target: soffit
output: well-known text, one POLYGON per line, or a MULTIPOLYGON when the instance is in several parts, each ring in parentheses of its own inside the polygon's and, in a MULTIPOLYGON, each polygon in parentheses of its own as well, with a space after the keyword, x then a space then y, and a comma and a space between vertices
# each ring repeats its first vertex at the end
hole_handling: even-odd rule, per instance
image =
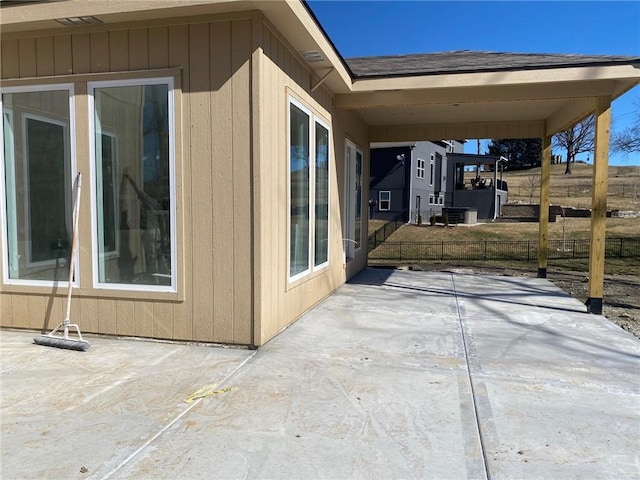
POLYGON ((208 14, 226 13, 253 9, 253 2, 245 0, 93 0, 50 0, 45 2, 37 1, 29 2, 3 7, 0 11, 0 22, 3 34, 18 32, 57 29, 69 29, 55 20, 62 18, 95 16, 106 24, 147 20, 151 20, 208 14))
POLYGON ((630 65, 608 64, 574 67, 543 68, 518 71, 492 71, 414 75, 403 77, 388 76, 355 80, 352 93, 335 95, 336 108, 357 110, 370 126, 466 124, 486 122, 523 122, 546 121, 549 134, 569 127, 592 112, 595 98, 605 95, 613 100, 640 82, 640 61, 630 65))
POLYGON ((331 71, 325 82, 333 92, 348 92, 351 88, 351 76, 344 62, 327 36, 305 5, 300 1, 238 0, 51 0, 42 2, 32 2, 15 5, 5 6, 0 13, 0 23, 3 35, 30 32, 58 30, 76 31, 86 27, 65 27, 55 20, 70 17, 96 17, 108 27, 109 24, 120 24, 186 17, 192 18, 202 15, 219 14, 248 11, 261 11, 267 20, 291 46, 296 52, 313 51, 320 55, 321 61, 307 64, 315 73, 315 82, 331 71))

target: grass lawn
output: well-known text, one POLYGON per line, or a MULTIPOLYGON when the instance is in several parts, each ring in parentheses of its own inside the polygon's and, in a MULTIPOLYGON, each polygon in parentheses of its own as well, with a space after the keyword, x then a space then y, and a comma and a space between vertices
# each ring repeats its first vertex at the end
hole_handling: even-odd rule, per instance
MULTIPOLYGON (((571 206, 581 208, 590 208, 592 203, 591 196, 591 189, 593 166, 585 164, 575 164, 571 166, 572 174, 564 175, 565 164, 551 165, 550 180, 550 203, 554 205, 571 206)), ((608 209, 629 210, 640 210, 640 166, 613 166, 608 168, 608 190, 607 205, 608 209)), ((540 168, 511 172, 505 172, 503 178, 509 185, 509 203, 539 203, 540 168)))
MULTIPOLYGON (((538 223, 484 223, 470 226, 457 225, 448 227, 438 226, 425 226, 403 225, 390 236, 386 241, 397 242, 459 241, 496 240, 538 240, 538 223)), ((562 239, 564 234, 564 239, 590 239, 590 218, 566 218, 549 224, 549 239, 562 239)), ((625 219, 621 218, 607 218, 607 237, 640 237, 640 218, 625 219)))
POLYGON ((380 228, 384 226, 388 222, 384 220, 370 219, 368 221, 368 235, 370 235, 380 228))

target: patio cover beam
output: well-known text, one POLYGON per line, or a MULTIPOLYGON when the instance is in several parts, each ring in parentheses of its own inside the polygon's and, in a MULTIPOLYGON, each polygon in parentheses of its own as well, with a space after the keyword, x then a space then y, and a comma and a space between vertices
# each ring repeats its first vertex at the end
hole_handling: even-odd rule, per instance
POLYGON ((615 81, 609 79, 598 81, 594 80, 577 83, 546 83, 538 85, 525 84, 517 85, 488 85, 450 88, 449 87, 412 89, 389 91, 389 90, 353 93, 335 95, 335 107, 339 109, 356 109, 409 106, 423 105, 504 102, 539 100, 558 100, 584 98, 586 99, 605 94, 613 94, 615 87, 615 81))
POLYGON ((398 125, 369 126, 370 142, 400 142, 422 140, 458 139, 473 138, 540 138, 544 136, 545 128, 545 121, 524 121, 520 122, 482 122, 451 124, 398 125))

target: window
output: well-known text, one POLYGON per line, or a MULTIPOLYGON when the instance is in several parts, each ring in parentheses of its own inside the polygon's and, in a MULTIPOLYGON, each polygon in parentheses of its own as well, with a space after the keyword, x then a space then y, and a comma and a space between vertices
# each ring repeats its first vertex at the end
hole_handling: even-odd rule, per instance
POLYGON ((447 140, 445 141, 446 145, 446 152, 449 153, 453 153, 455 149, 455 141, 453 140, 447 140))
POLYGON ((422 158, 417 158, 417 178, 422 178, 423 180, 425 173, 425 162, 422 158))
POLYGON ((362 185, 363 153, 355 144, 346 139, 345 144, 345 194, 344 217, 345 221, 344 228, 344 244, 346 257, 350 259, 355 257, 355 252, 362 246, 362 199, 363 183, 362 185))
POLYGON ((176 282, 175 253, 176 248, 173 140, 173 79, 146 79, 148 80, 99 82, 89 83, 90 107, 90 125, 93 137, 92 160, 94 187, 92 191, 95 275, 94 283, 101 288, 120 288, 124 285, 135 284, 137 290, 175 291, 176 282))
POLYGON ((434 196, 433 194, 429 194, 429 205, 434 205, 434 196))
POLYGON ((73 88, 69 85, 50 86, 5 88, 2 95, 2 125, 3 161, 0 173, 4 173, 5 191, 2 201, 6 227, 2 233, 8 248, 3 259, 6 283, 49 284, 54 281, 67 280, 72 230, 72 214, 74 167, 72 150, 73 112, 73 88))
POLYGON ((329 130, 321 124, 316 122, 315 151, 315 210, 316 214, 315 221, 315 235, 314 266, 319 266, 328 262, 329 222, 329 130))
POLYGON ((444 196, 441 192, 438 196, 438 205, 444 205, 444 196))
POLYGON ((329 150, 330 138, 329 128, 308 109, 290 97, 289 102, 289 185, 290 196, 289 249, 289 279, 296 279, 329 263, 329 164, 330 154, 329 150))
POLYGON ((390 210, 391 192, 389 191, 380 191, 379 194, 379 200, 378 204, 380 212, 381 211, 388 211, 390 210))
POLYGON ((430 158, 430 162, 429 169, 430 167, 429 176, 429 185, 433 185, 434 184, 435 170, 434 160, 434 156, 435 155, 431 154, 430 158))
POLYGON ((356 149, 355 183, 355 232, 354 237, 356 249, 360 248, 361 244, 362 224, 362 173, 363 155, 361 151, 356 149))

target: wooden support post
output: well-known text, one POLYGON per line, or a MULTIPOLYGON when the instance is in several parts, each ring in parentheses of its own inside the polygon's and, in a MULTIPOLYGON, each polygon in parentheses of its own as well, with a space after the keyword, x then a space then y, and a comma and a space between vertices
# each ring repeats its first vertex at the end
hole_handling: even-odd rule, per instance
POLYGON ((611 118, 610 97, 597 97, 595 104, 595 134, 593 180, 592 185, 591 239, 589 263, 589 284, 587 304, 588 311, 595 314, 602 314, 604 282, 605 245, 607 188, 608 176, 608 164, 610 125, 611 118))
POLYGON ((538 253, 538 278, 546 278, 547 273, 548 241, 549 202, 551 155, 551 137, 546 135, 543 139, 543 151, 541 169, 540 190, 539 213, 539 230, 538 253))

